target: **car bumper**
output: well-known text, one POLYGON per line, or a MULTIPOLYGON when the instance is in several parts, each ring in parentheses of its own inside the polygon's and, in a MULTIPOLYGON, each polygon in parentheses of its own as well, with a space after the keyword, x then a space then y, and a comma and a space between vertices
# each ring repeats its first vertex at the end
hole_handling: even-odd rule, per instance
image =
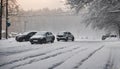
POLYGON ((43 39, 30 39, 30 42, 33 43, 43 43, 44 42, 43 39))
POLYGON ((61 40, 66 40, 66 37, 59 37, 56 39, 61 40))

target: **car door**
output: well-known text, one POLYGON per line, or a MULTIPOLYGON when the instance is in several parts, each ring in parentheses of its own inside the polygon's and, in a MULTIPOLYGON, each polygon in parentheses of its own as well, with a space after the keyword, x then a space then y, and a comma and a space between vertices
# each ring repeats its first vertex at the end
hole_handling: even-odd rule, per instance
POLYGON ((29 33, 28 33, 25 39, 25 40, 29 40, 31 36, 32 37, 35 33, 36 32, 31 32, 29 33))
POLYGON ((27 35, 30 37, 33 36, 36 32, 31 32, 27 35))
POLYGON ((68 32, 68 39, 71 40, 72 38, 72 36, 70 32, 68 32))
POLYGON ((46 38, 47 42, 51 41, 50 35, 48 31, 46 34, 46 38))
POLYGON ((54 37, 52 33, 50 32, 49 31, 50 41, 52 41, 54 37))

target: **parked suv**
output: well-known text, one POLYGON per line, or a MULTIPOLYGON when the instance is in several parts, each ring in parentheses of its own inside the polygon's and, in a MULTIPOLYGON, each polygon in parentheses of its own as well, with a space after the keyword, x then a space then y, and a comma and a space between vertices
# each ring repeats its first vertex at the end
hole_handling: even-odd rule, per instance
POLYGON ((30 37, 31 37, 37 33, 34 31, 31 32, 26 32, 22 34, 17 35, 15 39, 16 39, 16 41, 20 42, 25 41, 29 41, 30 37))
POLYGON ((74 35, 73 37, 72 33, 68 32, 59 32, 57 35, 57 41, 63 40, 67 41, 70 40, 74 41, 74 35))
POLYGON ((55 37, 51 32, 41 31, 42 32, 37 32, 35 35, 30 38, 30 43, 32 44, 36 43, 40 43, 40 44, 49 42, 53 43, 55 39, 55 37))

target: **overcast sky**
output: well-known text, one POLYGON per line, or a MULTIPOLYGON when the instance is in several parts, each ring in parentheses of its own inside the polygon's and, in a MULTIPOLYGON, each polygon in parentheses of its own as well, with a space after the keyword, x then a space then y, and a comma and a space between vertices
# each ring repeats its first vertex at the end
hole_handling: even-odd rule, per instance
POLYGON ((48 8, 52 9, 57 8, 63 8, 64 6, 64 4, 60 1, 64 1, 62 0, 18 0, 21 7, 25 10, 30 10, 31 9, 36 10, 48 7, 48 8))

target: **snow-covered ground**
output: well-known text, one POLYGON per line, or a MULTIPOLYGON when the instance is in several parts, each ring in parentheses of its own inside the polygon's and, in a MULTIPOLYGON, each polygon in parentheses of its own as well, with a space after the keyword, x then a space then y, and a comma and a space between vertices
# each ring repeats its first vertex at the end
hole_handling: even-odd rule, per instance
POLYGON ((72 41, 66 42, 62 42, 64 41, 59 42, 44 44, 36 44, 32 45, 28 42, 17 42, 13 39, 9 39, 7 40, 0 40, 0 69, 120 69, 120 41, 115 41, 117 40, 111 41, 112 40, 100 41, 101 40, 97 41, 78 41, 70 42, 72 41))

